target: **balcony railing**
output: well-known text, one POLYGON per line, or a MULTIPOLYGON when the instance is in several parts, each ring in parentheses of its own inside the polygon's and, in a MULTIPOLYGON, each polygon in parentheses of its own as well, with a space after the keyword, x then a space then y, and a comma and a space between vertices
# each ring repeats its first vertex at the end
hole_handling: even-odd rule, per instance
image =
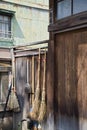
POLYGON ((0 40, 1 38, 6 39, 13 39, 13 35, 11 31, 6 32, 8 31, 4 32, 6 31, 0 31, 0 40))

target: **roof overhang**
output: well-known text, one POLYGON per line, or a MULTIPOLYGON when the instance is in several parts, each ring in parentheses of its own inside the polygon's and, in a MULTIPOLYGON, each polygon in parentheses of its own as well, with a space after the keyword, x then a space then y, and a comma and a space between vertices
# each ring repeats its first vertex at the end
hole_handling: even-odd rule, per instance
POLYGON ((15 11, 8 10, 4 9, 0 9, 0 14, 12 16, 15 14, 15 11))

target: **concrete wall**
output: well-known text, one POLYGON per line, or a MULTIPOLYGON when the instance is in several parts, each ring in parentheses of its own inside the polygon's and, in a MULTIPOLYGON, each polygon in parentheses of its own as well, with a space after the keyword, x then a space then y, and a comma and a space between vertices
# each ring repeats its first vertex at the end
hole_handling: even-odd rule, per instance
POLYGON ((0 40, 0 45, 6 46, 9 45, 17 45, 26 44, 30 42, 44 40, 49 38, 48 32, 47 29, 49 21, 48 6, 48 0, 29 0, 31 1, 27 0, 2 0, 4 1, 0 2, 0 9, 4 9, 12 11, 15 11, 15 13, 13 17, 12 18, 12 26, 13 38, 12 40, 8 39, 8 43, 7 40, 1 39, 0 40))

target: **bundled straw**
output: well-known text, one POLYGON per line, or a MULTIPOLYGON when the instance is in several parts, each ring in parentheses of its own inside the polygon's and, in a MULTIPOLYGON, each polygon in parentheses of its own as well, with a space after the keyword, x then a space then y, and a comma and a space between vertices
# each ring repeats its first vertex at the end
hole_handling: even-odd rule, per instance
POLYGON ((46 113, 46 101, 45 97, 46 95, 45 90, 46 92, 45 88, 46 74, 46 52, 45 52, 44 65, 44 69, 43 80, 43 84, 42 93, 42 97, 40 106, 38 120, 39 122, 43 121, 44 118, 46 113))
POLYGON ((8 92, 5 105, 4 108, 1 120, 0 121, 0 130, 3 130, 4 117, 5 117, 7 106, 9 98, 9 97, 11 90, 12 83, 11 82, 12 76, 10 71, 9 76, 9 84, 8 89, 9 87, 8 92))
POLYGON ((40 98, 39 100, 40 96, 40 48, 39 50, 39 54, 38 67, 38 80, 35 94, 35 98, 33 102, 31 111, 29 112, 28 117, 34 120, 37 120, 39 107, 40 105, 40 98))
POLYGON ((15 87, 15 62, 13 49, 11 50, 12 58, 12 85, 11 92, 9 98, 8 107, 11 111, 12 110, 16 112, 20 111, 20 108, 17 95, 15 87))

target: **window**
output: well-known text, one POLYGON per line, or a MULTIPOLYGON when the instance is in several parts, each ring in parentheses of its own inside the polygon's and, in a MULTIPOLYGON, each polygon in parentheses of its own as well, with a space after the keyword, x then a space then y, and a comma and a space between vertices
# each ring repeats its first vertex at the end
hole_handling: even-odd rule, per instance
POLYGON ((75 14, 82 12, 87 11, 87 0, 57 0, 57 19, 61 19, 72 15, 75 14))
POLYGON ((61 0, 63 1, 59 1, 57 5, 57 18, 60 19, 71 15, 71 1, 69 0, 61 0))
POLYGON ((87 11, 87 0, 73 0, 73 14, 79 13, 85 11, 87 11))
POLYGON ((3 38, 11 38, 11 17, 10 16, 0 15, 0 37, 3 38))

